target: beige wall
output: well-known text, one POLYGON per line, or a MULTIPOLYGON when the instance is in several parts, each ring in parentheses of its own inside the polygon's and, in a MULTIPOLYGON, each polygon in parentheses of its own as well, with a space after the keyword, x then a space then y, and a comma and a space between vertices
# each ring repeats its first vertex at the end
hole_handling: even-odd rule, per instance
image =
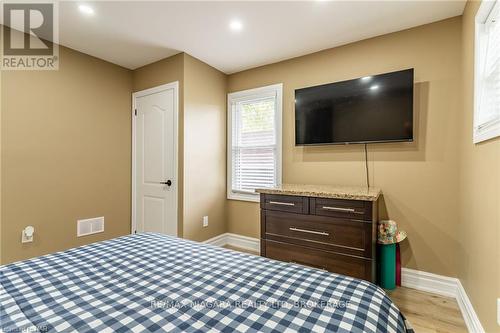
MULTIPOLYGON (((2 156, 1 149, 0 150, 0 266, 3 262, 3 252, 2 250, 3 246, 1 245, 2 241, 2 201, 3 203, 2 196, 2 187, 3 189, 2 182, 2 160, 3 160, 2 156)), ((2 134, 1 136, 2 130, 1 131, 2 126, 2 75, 3 71, 0 70, 0 148, 2 147, 2 134)), ((0 32, 1 34, 1 30, 0 28, 0 32)))
POLYGON ((179 221, 179 235, 189 239, 201 241, 220 234, 226 232, 225 203, 225 117, 226 75, 198 60, 184 53, 176 55, 142 67, 133 71, 133 80, 134 92, 174 81, 179 81, 179 201, 178 211, 179 221), (205 214, 209 216, 209 227, 202 228, 202 218, 205 214))
POLYGON ((371 39, 227 76, 196 59, 183 53, 131 71, 61 46, 60 71, 36 72, 0 72, 0 147, 0 218, 0 262, 6 263, 125 234, 130 231, 130 192, 131 92, 179 80, 180 93, 179 142, 179 231, 188 239, 203 240, 227 231, 254 237, 259 237, 259 204, 225 199, 226 150, 225 113, 226 93, 280 82, 284 83, 283 152, 283 182, 295 183, 365 185, 362 146, 294 147, 294 115, 293 90, 298 88, 411 67, 415 68, 416 143, 369 145, 371 183, 382 189, 381 216, 395 219, 409 234, 409 240, 402 244, 404 266, 460 278, 487 332, 500 331, 495 322, 496 299, 500 294, 500 138, 476 145, 472 144, 473 88, 473 22, 479 3, 469 2, 463 16, 371 39), (76 239, 76 219, 104 215, 106 220, 106 233, 76 239), (21 230, 27 225, 36 226, 35 242, 23 245, 19 242, 21 230), (209 215, 209 228, 201 228, 202 215, 209 215))
POLYGON ((183 237, 183 212, 184 202, 183 203, 184 193, 184 114, 184 53, 180 53, 171 57, 141 67, 133 71, 133 93, 142 90, 177 81, 179 82, 179 97, 178 138, 178 202, 178 233, 179 237, 183 237))
MULTIPOLYGON (((459 98, 461 90, 461 17, 451 19, 367 40, 235 74, 228 76, 228 91, 232 92, 282 82, 284 86, 283 123, 283 183, 365 185, 363 146, 359 145, 345 146, 294 147, 294 89, 407 68, 415 67, 415 83, 416 143, 376 144, 369 146, 369 152, 371 183, 383 190, 384 196, 380 206, 382 215, 397 221, 402 229, 408 232, 409 240, 402 244, 403 266, 450 276, 457 276, 459 258, 455 255, 459 247, 458 238, 457 185, 458 175, 458 117, 461 104, 459 98)), ((257 203, 228 200, 228 231, 254 237, 259 237, 259 207, 257 203)))
POLYGON ((459 277, 484 327, 487 332, 500 332, 500 328, 496 323, 496 299, 500 297, 500 138, 477 144, 472 143, 474 63, 474 17, 481 2, 469 2, 464 13, 462 25, 463 47, 463 112, 460 116, 461 121, 460 134, 460 176, 459 203, 460 229, 460 245, 458 255, 460 264, 459 277))
MULTIPOLYGON (((177 81, 179 81, 180 90, 182 91, 184 76, 184 53, 181 53, 144 66, 136 69, 133 72, 133 92, 138 91, 177 81)), ((179 98, 180 102, 183 98, 179 98)))
POLYGON ((130 233, 130 212, 131 104, 132 75, 129 70, 69 49, 60 47, 60 69, 56 71, 3 71, 1 79, 1 206, 1 234, 2 264, 130 233), (105 233, 76 238, 76 219, 105 216, 105 233), (34 243, 20 244, 21 230, 28 225, 34 225, 35 231, 34 243))
POLYGON ((204 63, 186 54, 184 58, 184 196, 184 237, 190 239, 201 241, 226 232, 226 219, 225 215, 226 195, 226 75, 204 63), (202 227, 202 218, 205 214, 209 216, 209 227, 202 227))
POLYGON ((190 239, 204 240, 225 232, 227 228, 225 214, 225 131, 226 75, 198 60, 183 53, 131 71, 61 46, 60 51, 60 70, 51 72, 33 71, 1 72, 1 177, 2 183, 1 206, 8 208, 1 211, 1 262, 6 263, 130 233, 131 139, 131 93, 174 81, 179 81, 179 235, 190 239), (105 215, 105 233, 76 239, 76 219, 105 215), (20 241, 21 229, 32 224, 36 230, 34 243, 22 245, 20 241), (202 229, 202 218, 205 214, 209 216, 209 226, 202 229))

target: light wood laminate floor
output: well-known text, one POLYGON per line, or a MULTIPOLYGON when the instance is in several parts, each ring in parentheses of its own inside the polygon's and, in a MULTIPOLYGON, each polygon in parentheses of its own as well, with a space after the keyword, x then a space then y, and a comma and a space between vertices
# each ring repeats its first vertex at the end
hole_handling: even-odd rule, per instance
MULTIPOLYGON (((459 308, 455 299, 441 296, 408 288, 398 287, 395 291, 386 292, 409 321, 416 333, 466 333, 467 329, 459 308)), ((246 250, 232 246, 226 244, 225 248, 256 255, 260 255, 255 252, 246 250)))
POLYGON ((395 290, 387 293, 394 302, 409 321, 417 333, 443 333, 447 332, 452 333, 457 333, 468 332, 457 302, 454 298, 445 297, 404 287, 399 287, 395 290))

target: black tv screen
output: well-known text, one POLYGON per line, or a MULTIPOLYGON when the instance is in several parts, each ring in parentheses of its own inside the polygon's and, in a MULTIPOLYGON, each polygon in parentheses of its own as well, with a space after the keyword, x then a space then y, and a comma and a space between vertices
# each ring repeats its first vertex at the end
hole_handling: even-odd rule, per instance
POLYGON ((296 145, 344 144, 353 143, 364 143, 413 141, 413 82, 414 72, 412 68, 400 71, 365 77, 339 82, 295 90, 295 133, 296 145))

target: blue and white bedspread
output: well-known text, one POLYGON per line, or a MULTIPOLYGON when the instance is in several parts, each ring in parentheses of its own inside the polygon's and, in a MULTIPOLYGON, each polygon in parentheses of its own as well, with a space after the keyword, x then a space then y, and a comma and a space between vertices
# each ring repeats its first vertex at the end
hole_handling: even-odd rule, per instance
POLYGON ((46 332, 146 332, 163 331, 186 332, 364 332, 406 332, 404 319, 398 309, 381 289, 368 282, 298 265, 285 263, 204 244, 184 240, 153 233, 143 233, 101 242, 0 267, 1 330, 5 332, 33 331, 46 332))

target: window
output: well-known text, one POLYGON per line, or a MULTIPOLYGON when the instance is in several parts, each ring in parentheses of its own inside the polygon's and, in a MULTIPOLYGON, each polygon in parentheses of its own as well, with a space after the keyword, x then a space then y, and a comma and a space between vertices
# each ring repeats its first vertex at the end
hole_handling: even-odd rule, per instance
POLYGON ((272 187, 281 184, 281 132, 282 84, 269 86, 228 94, 228 170, 227 193, 228 199, 252 201, 259 202, 259 195, 254 189, 272 187))
POLYGON ((475 61, 475 81, 474 114, 474 142, 476 143, 500 136, 500 6, 499 1, 483 1, 476 17, 475 61))

